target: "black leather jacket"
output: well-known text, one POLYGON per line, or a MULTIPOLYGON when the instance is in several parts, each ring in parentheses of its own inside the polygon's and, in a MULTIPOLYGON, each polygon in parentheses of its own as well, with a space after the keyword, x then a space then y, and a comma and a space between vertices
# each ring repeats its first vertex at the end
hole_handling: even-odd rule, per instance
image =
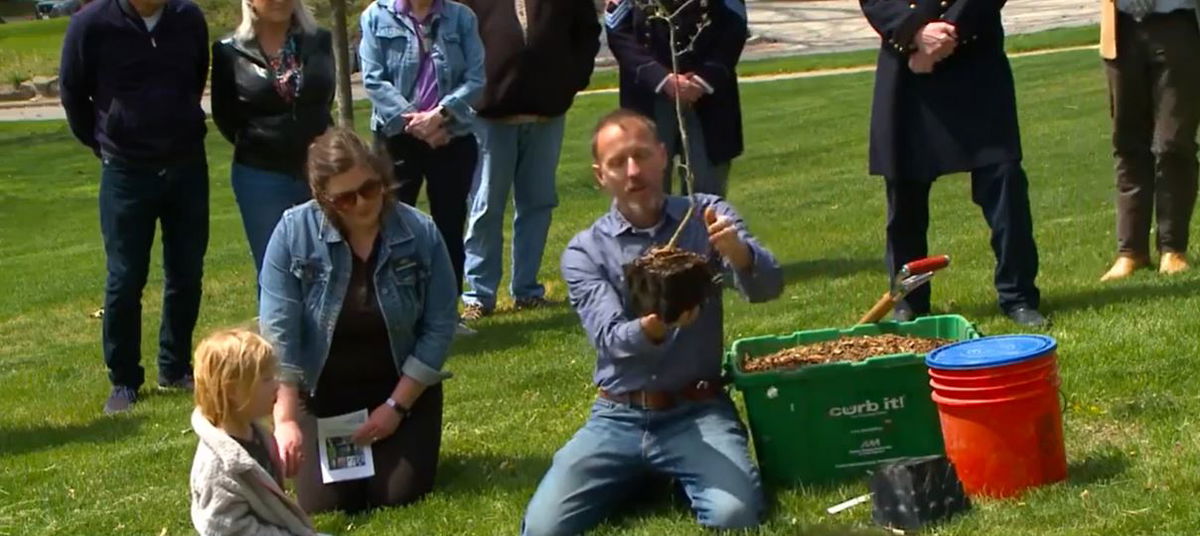
POLYGON ((234 161, 251 167, 303 177, 308 145, 331 125, 331 106, 335 91, 335 79, 331 37, 328 31, 319 28, 315 33, 300 35, 296 46, 303 71, 303 80, 298 97, 289 104, 275 90, 270 65, 255 40, 244 40, 231 36, 213 44, 212 86, 211 90, 212 116, 221 134, 235 146, 234 161))

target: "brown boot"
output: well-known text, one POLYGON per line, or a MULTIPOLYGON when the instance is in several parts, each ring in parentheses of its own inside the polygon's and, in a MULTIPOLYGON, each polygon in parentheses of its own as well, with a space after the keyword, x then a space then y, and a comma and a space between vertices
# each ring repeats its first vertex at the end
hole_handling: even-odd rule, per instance
POLYGON ((1164 252, 1160 258, 1159 271, 1163 274, 1174 274, 1188 270, 1190 267, 1185 255, 1178 252, 1164 252))
POLYGON ((1114 264, 1101 278, 1101 282, 1116 280, 1126 278, 1132 275, 1138 269, 1145 267, 1150 263, 1144 258, 1127 255, 1119 255, 1114 264))

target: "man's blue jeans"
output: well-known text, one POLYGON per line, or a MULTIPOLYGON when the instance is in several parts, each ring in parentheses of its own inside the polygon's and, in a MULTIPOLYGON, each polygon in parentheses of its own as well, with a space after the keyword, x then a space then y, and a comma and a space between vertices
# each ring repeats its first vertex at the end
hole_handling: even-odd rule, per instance
POLYGON ((140 365, 142 314, 141 299, 148 275, 151 250, 157 225, 161 222, 164 281, 162 316, 159 335, 158 374, 160 382, 173 382, 191 373, 191 340, 199 312, 202 290, 203 263, 209 236, 209 194, 208 171, 205 155, 201 153, 187 162, 164 167, 143 165, 111 157, 103 158, 99 199, 100 228, 104 241, 108 274, 105 292, 103 327, 103 353, 112 384, 138 389, 144 381, 144 370, 140 365))
POLYGON ((231 169, 231 183, 241 215, 244 229, 254 262, 256 279, 261 270, 266 248, 270 238, 284 211, 293 206, 304 203, 311 199, 311 192, 308 183, 303 179, 286 174, 234 163, 231 169))
POLYGON ((465 244, 465 278, 469 288, 463 294, 463 302, 468 305, 478 304, 489 310, 495 307, 502 271, 504 214, 510 188, 513 192, 514 203, 511 294, 515 299, 544 297, 544 288, 537 279, 551 222, 552 212, 558 203, 555 180, 566 119, 561 116, 546 121, 511 124, 489 120, 480 120, 481 159, 480 164, 480 179, 474 193, 465 244))
POLYGON ((661 474, 675 478, 682 487, 700 524, 711 528, 743 528, 759 524, 764 502, 758 473, 750 458, 747 436, 731 401, 723 396, 709 401, 688 402, 665 411, 649 411, 602 399, 595 401, 590 418, 568 443, 555 454, 552 465, 534 494, 526 512, 522 532, 527 536, 579 534, 597 525, 630 493, 630 487, 649 474, 661 474))

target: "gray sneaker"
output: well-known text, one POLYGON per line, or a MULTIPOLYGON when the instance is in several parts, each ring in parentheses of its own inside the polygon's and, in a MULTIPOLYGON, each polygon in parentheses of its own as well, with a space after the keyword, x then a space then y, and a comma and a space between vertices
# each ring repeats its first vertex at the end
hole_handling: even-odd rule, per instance
POLYGON ((477 331, 469 327, 462 320, 456 325, 455 334, 457 336, 472 336, 477 334, 477 331))
POLYGON ((120 413, 127 411, 137 402, 138 396, 137 391, 129 387, 117 385, 113 387, 109 397, 106 402, 103 409, 103 414, 110 415, 120 413))

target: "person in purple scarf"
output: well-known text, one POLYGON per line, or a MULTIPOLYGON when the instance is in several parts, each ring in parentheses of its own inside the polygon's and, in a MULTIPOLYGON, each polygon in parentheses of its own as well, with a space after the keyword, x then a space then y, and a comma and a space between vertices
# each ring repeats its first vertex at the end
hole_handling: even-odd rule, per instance
MULTIPOLYGON (((467 214, 467 201, 477 162, 478 147, 473 131, 476 101, 482 94, 485 81, 483 47, 474 13, 462 4, 449 0, 376 0, 362 13, 360 53, 364 86, 373 105, 371 127, 380 148, 385 149, 394 163, 394 174, 398 184, 398 200, 414 206, 423 183, 427 183, 430 212, 446 243, 460 293, 464 266, 463 232, 467 214)), ((469 332, 463 325, 459 332, 469 332)))

